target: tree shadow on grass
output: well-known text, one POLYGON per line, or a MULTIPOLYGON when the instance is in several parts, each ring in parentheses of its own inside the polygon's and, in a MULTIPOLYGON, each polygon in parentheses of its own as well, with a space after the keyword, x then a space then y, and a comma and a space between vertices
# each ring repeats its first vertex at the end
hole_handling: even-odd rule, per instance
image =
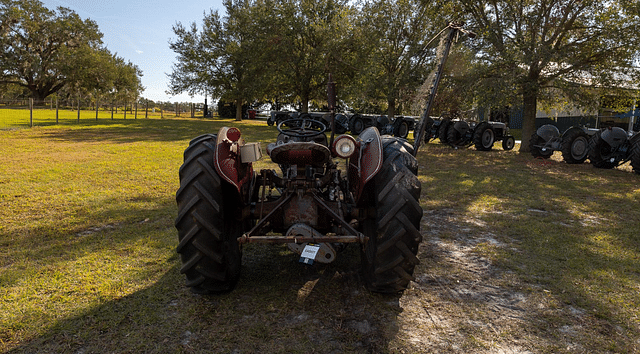
POLYGON ((52 129, 43 134, 41 138, 61 141, 78 142, 132 143, 139 141, 155 141, 159 142, 189 140, 203 134, 210 133, 215 134, 222 126, 237 126, 246 133, 253 132, 259 135, 266 133, 274 140, 278 133, 271 127, 258 121, 245 121, 239 122, 227 119, 206 120, 200 119, 139 119, 137 120, 122 120, 115 123, 107 122, 85 122, 79 125, 64 125, 70 129, 52 129))
POLYGON ((70 129, 52 129, 43 134, 41 138, 54 141, 85 142, 126 143, 131 143, 139 141, 172 141, 187 140, 201 134, 210 132, 212 127, 223 124, 216 122, 209 121, 181 120, 177 119, 157 120, 142 120, 120 121, 115 124, 85 123, 81 125, 69 126, 70 129))
POLYGON ((227 294, 211 296, 192 295, 185 286, 177 264, 168 270, 151 286, 121 298, 103 303, 74 318, 64 319, 54 324, 46 333, 15 348, 9 353, 141 353, 256 353, 260 352, 269 353, 374 353, 387 352, 388 343, 398 330, 394 320, 401 311, 398 302, 399 296, 374 295, 363 289, 358 274, 357 251, 345 250, 344 259, 333 265, 306 266, 298 263, 296 257, 280 246, 256 245, 245 250, 241 279, 236 289, 227 294))

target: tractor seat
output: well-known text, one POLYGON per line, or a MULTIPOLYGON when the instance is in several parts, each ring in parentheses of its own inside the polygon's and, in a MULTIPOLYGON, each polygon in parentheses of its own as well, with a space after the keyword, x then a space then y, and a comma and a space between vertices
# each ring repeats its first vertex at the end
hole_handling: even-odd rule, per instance
POLYGON ((278 164, 291 165, 297 165, 302 166, 306 165, 321 166, 330 160, 331 152, 327 146, 313 142, 290 142, 279 144, 272 143, 267 146, 267 151, 272 161, 278 164))

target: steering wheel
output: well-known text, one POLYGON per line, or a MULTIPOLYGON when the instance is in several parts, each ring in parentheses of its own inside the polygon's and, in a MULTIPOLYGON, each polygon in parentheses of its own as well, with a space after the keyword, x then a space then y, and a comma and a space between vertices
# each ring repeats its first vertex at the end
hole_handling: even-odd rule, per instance
POLYGON ((280 122, 277 126, 277 130, 281 133, 288 136, 299 138, 308 138, 320 135, 324 133, 327 129, 327 127, 323 122, 310 118, 297 118, 295 119, 290 119, 280 122), (283 129, 282 125, 290 127, 289 129, 283 129))

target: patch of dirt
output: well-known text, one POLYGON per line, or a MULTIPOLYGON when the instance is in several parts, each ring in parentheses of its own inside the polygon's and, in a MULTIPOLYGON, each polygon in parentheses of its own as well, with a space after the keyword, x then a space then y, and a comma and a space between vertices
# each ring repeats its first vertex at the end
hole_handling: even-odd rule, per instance
POLYGON ((485 248, 508 248, 517 252, 517 245, 505 243, 486 230, 484 221, 478 219, 462 218, 450 210, 446 210, 426 211, 422 223, 424 240, 420 247, 419 256, 422 262, 415 270, 415 281, 399 300, 402 311, 397 317, 398 331, 395 339, 390 342, 389 350, 404 353, 418 352, 531 353, 546 350, 576 352, 584 350, 575 340, 584 330, 581 326, 586 310, 560 306, 549 296, 541 296, 534 285, 520 283, 513 274, 498 267, 482 254, 485 248), (544 320, 544 311, 556 311, 573 318, 576 324, 561 327, 556 331, 549 331, 544 320))
POLYGON ((297 264, 296 257, 271 246, 260 245, 245 255, 243 280, 229 297, 197 300, 181 297, 178 308, 191 304, 216 314, 199 319, 200 325, 181 337, 182 349, 206 347, 215 341, 213 352, 396 353, 540 353, 625 352, 637 348, 637 340, 626 338, 623 329, 614 327, 605 319, 596 318, 590 310, 561 302, 557 296, 539 284, 525 283, 515 273, 496 264, 496 252, 519 252, 519 242, 491 232, 490 227, 481 219, 461 216, 454 209, 426 210, 422 222, 423 241, 420 246, 418 256, 421 261, 414 271, 415 280, 403 294, 391 295, 374 294, 365 290, 360 276, 357 247, 345 250, 333 264, 309 267, 297 264))

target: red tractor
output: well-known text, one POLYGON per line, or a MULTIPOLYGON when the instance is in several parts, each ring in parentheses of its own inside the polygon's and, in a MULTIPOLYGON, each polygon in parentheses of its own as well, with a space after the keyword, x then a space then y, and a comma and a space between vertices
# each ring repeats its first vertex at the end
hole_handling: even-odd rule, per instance
POLYGON ((251 164, 261 158, 260 143, 245 143, 239 129, 224 127, 216 134, 206 134, 192 140, 184 153, 184 162, 179 172, 180 187, 176 195, 178 214, 175 224, 179 234, 178 252, 182 260, 181 272, 187 276, 186 284, 195 293, 218 293, 233 290, 240 276, 242 246, 251 243, 275 243, 288 244, 290 249, 299 255, 302 263, 332 263, 346 243, 359 243, 361 250, 361 266, 365 284, 370 290, 378 292, 396 292, 404 290, 412 278, 414 268, 419 262, 416 256, 422 238, 419 229, 423 211, 419 203, 421 184, 417 177, 418 165, 411 146, 405 140, 389 136, 381 136, 375 127, 367 128, 355 139, 348 135, 327 138, 328 127, 321 121, 310 117, 285 120, 276 125, 280 135, 266 149, 271 160, 279 166, 280 171, 265 169, 255 173, 251 164), (346 168, 340 170, 335 159, 346 159, 346 168))
POLYGON ((279 171, 264 169, 256 173, 251 165, 262 157, 259 143, 245 143, 239 129, 224 127, 216 134, 206 134, 192 140, 184 153, 184 162, 179 172, 180 187, 176 195, 178 214, 175 224, 179 235, 177 250, 182 260, 181 272, 186 275, 187 286, 197 293, 218 293, 233 290, 240 277, 242 245, 252 243, 283 243, 299 255, 302 263, 329 263, 335 260, 339 250, 349 243, 358 243, 360 247, 361 268, 366 287, 372 291, 390 293, 404 291, 412 279, 414 268, 419 262, 416 256, 422 237, 419 231, 423 211, 419 203, 421 184, 417 176, 418 164, 415 156, 422 141, 433 100, 451 44, 460 32, 472 35, 456 24, 450 24, 445 47, 413 147, 404 139, 380 134, 376 127, 365 128, 356 139, 349 135, 335 136, 337 128, 335 113, 336 101, 334 84, 329 80, 328 91, 331 129, 322 121, 312 116, 302 116, 277 122, 279 136, 265 149, 272 161, 279 165, 279 171), (344 159, 347 167, 340 169, 334 159, 344 159))

